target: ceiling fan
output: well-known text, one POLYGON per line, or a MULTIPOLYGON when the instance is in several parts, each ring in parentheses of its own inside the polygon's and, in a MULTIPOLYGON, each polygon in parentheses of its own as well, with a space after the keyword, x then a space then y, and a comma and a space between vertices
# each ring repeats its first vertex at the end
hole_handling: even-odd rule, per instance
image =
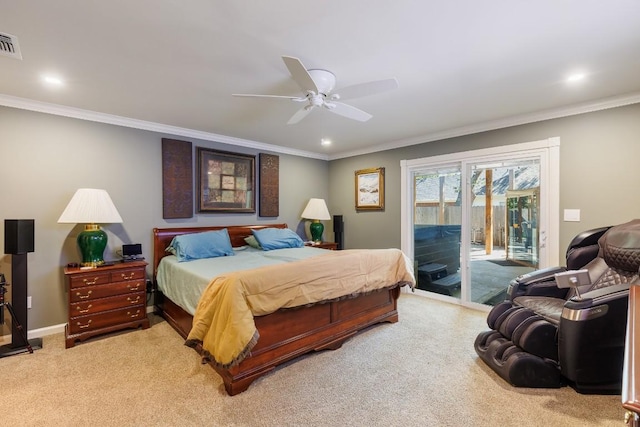
POLYGON ((329 111, 347 118, 363 122, 369 120, 373 115, 337 100, 350 99, 367 96, 395 89, 399 86, 397 80, 393 78, 368 82, 345 87, 339 90, 340 93, 332 93, 336 83, 336 77, 332 72, 322 69, 307 69, 297 57, 283 56, 283 60, 293 79, 306 94, 299 96, 291 96, 248 94, 233 94, 233 96, 248 97, 260 97, 288 99, 306 104, 290 118, 287 124, 296 124, 305 117, 316 107, 324 107, 329 111))

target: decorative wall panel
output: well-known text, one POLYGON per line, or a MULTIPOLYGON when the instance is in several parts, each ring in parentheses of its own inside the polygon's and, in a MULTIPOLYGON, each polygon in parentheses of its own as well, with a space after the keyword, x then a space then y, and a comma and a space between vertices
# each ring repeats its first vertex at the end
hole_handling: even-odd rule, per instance
POLYGON ((259 155, 259 186, 260 192, 259 201, 259 216, 264 217, 275 217, 279 216, 279 156, 261 153, 259 155))
POLYGON ((162 138, 162 165, 163 197, 163 218, 167 219, 186 218, 191 218, 193 214, 193 160, 192 146, 191 142, 162 138))

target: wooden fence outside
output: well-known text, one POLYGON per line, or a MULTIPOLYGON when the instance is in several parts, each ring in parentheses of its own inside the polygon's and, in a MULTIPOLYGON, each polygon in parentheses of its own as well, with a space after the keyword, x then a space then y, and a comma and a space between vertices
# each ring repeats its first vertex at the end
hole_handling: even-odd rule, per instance
MULTIPOLYGON (((493 206, 493 243, 494 247, 504 247, 506 236, 506 206, 493 206)), ((485 206, 478 206, 471 209, 471 239, 472 243, 484 244, 486 237, 484 232, 485 228, 485 206)), ((439 206, 419 206, 415 208, 414 225, 434 225, 439 224, 440 210, 439 206)), ((442 225, 452 225, 461 224, 462 220, 462 211, 461 206, 446 206, 444 209, 442 225)))

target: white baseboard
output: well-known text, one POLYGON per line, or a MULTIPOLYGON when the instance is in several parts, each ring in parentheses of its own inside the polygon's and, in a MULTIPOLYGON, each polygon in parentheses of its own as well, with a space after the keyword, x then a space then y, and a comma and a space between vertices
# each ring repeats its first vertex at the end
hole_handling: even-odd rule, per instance
MULTIPOLYGON (((66 323, 63 324, 55 325, 37 329, 29 330, 27 335, 28 339, 39 338, 46 336, 64 332, 66 323)), ((10 343, 12 339, 12 335, 5 335, 0 338, 0 344, 5 343, 10 343)))
POLYGON ((35 338, 40 338, 46 336, 64 332, 66 323, 62 323, 64 324, 55 325, 28 331, 28 339, 35 338))
MULTIPOLYGON (((28 339, 39 338, 55 334, 64 332, 65 330, 66 323, 62 323, 64 324, 54 325, 37 329, 29 330, 27 335, 28 339)), ((12 335, 5 335, 0 337, 0 346, 4 343, 11 342, 12 335)), ((147 306, 146 312, 151 314, 154 310, 154 306, 147 306)))

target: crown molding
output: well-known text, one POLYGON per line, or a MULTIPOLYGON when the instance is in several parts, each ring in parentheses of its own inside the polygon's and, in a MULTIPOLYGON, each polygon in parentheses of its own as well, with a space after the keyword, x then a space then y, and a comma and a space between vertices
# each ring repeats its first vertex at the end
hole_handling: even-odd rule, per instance
POLYGON ((497 120, 465 126, 401 140, 393 141, 359 150, 347 151, 329 155, 301 150, 233 137, 157 123, 48 103, 0 94, 0 105, 20 109, 132 128, 166 134, 215 142, 278 153, 329 161, 426 143, 515 126, 576 115, 640 103, 640 92, 635 92, 623 95, 605 98, 600 100, 581 103, 566 107, 513 116, 497 120))
POLYGON ((364 149, 338 153, 329 156, 329 161, 350 157, 426 143, 457 137, 494 130, 537 122, 571 116, 640 103, 640 92, 634 92, 625 95, 606 98, 600 100, 581 103, 570 106, 514 116, 492 121, 465 126, 433 133, 417 137, 395 141, 364 149))
POLYGON ((204 140, 277 153, 323 160, 328 160, 328 155, 289 148, 260 142, 200 131, 130 118, 71 107, 0 94, 0 105, 15 108, 78 119, 149 131, 177 136, 204 140))

